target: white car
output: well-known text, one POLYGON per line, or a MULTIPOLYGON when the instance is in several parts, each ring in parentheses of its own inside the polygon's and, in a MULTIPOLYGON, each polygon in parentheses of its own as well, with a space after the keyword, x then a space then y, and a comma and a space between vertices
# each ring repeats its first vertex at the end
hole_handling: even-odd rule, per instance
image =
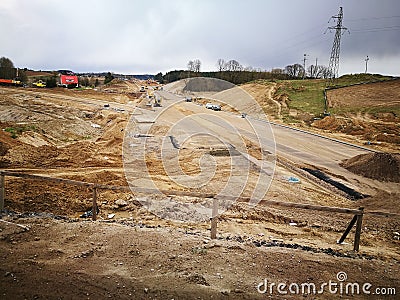
POLYGON ((212 103, 208 103, 204 106, 208 109, 213 109, 214 105, 212 103))
POLYGON ((221 106, 218 104, 214 104, 212 107, 213 110, 216 111, 221 111, 221 106))

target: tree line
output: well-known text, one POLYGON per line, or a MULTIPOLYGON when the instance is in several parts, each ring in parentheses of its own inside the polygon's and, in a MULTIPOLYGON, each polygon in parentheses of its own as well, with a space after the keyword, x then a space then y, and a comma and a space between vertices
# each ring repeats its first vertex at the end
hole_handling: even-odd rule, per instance
POLYGON ((192 77, 210 77, 225 80, 237 84, 241 84, 252 81, 262 79, 270 80, 274 79, 281 80, 311 78, 316 79, 329 78, 329 70, 326 66, 320 65, 310 65, 306 71, 301 64, 296 64, 288 65, 284 68, 275 68, 269 71, 263 70, 249 66, 245 67, 236 60, 230 60, 218 59, 216 65, 218 71, 201 72, 201 67, 202 63, 199 59, 195 59, 188 62, 186 70, 178 70, 170 71, 163 75, 161 72, 155 75, 154 79, 162 83, 166 83, 192 77))

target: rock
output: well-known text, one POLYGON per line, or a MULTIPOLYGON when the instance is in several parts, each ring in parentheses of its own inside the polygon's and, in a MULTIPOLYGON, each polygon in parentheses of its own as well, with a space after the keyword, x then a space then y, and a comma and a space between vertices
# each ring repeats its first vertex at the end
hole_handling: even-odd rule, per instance
POLYGON ((205 249, 210 249, 216 247, 221 247, 221 243, 220 243, 216 241, 213 241, 205 245, 204 246, 205 249))
POLYGON ((209 285, 205 278, 200 274, 196 274, 198 273, 194 274, 193 274, 187 277, 187 280, 188 282, 202 285, 209 286, 209 285))
POLYGON ((228 290, 224 289, 226 290, 221 290, 221 294, 226 295, 226 296, 230 294, 230 290, 228 290))
POLYGON ((124 207, 128 205, 128 202, 122 199, 119 199, 115 201, 115 204, 119 207, 124 207))

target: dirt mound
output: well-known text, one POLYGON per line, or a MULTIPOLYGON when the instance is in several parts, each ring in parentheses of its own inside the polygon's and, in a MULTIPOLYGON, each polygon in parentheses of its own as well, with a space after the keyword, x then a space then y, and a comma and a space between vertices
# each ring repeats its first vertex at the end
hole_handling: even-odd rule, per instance
POLYGON ((382 153, 371 153, 367 154, 362 154, 346 160, 340 163, 341 166, 352 172, 369 178, 376 179, 380 181, 400 182, 400 154, 382 153))
POLYGON ((188 81, 183 89, 183 91, 190 92, 220 92, 225 90, 230 89, 235 87, 235 85, 229 82, 223 80, 212 78, 205 78, 199 77, 201 78, 193 78, 188 81))

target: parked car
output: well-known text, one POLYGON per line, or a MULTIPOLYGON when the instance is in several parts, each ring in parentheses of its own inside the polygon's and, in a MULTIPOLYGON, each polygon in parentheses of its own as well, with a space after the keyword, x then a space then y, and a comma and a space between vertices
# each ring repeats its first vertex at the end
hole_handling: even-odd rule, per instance
POLYGON ((218 104, 214 104, 212 107, 213 110, 216 111, 221 111, 221 106, 218 104))
POLYGON ((207 103, 205 107, 208 109, 213 109, 213 104, 211 103, 207 103))
POLYGON ((192 97, 186 97, 185 101, 186 99, 186 102, 192 102, 192 97))

